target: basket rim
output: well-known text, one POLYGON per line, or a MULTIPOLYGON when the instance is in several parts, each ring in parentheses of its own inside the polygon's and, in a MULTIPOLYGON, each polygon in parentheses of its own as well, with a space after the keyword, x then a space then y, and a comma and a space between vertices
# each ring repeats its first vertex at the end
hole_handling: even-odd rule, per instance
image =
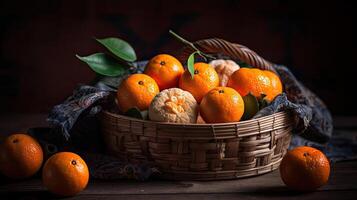
POLYGON ((181 126, 185 127, 192 126, 203 126, 201 127, 210 126, 221 126, 238 125, 251 124, 249 123, 255 122, 273 117, 276 118, 282 116, 283 116, 289 113, 289 111, 280 111, 272 114, 257 118, 241 121, 236 122, 218 123, 206 123, 202 124, 194 123, 183 123, 165 122, 161 122, 148 120, 144 120, 131 117, 111 112, 107 110, 103 110, 100 112, 102 112, 113 117, 120 118, 127 120, 134 121, 140 123, 149 123, 159 125, 164 125, 181 126))

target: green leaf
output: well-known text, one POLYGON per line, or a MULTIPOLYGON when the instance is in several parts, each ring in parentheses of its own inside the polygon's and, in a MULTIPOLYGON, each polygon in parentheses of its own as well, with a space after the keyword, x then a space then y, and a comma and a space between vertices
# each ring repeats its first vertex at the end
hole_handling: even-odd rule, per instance
POLYGON ((107 76, 118 76, 124 74, 126 70, 124 65, 123 66, 111 57, 103 53, 97 53, 84 57, 82 57, 78 55, 76 55, 77 58, 86 63, 87 63, 92 70, 99 74, 107 76))
POLYGON ((119 58, 126 61, 131 62, 135 61, 137 59, 136 54, 133 48, 130 44, 125 41, 118 38, 114 38, 110 37, 112 38, 96 39, 96 40, 109 50, 112 53, 119 58))
POLYGON ((144 120, 148 118, 148 112, 147 110, 141 111, 136 107, 132 107, 134 108, 131 108, 124 113, 124 115, 135 118, 139 119, 143 119, 144 120))
POLYGON ((195 54, 199 53, 200 52, 196 51, 192 53, 189 57, 187 61, 188 72, 189 71, 191 75, 191 76, 192 80, 194 76, 194 67, 195 57, 194 59, 195 54))
POLYGON ((258 100, 255 96, 250 93, 249 94, 243 97, 242 96, 244 103, 244 113, 242 119, 245 120, 251 119, 259 110, 259 104, 258 100))
POLYGON ((252 66, 242 61, 237 61, 237 63, 240 67, 245 68, 254 68, 252 66))
POLYGON ((258 98, 259 106, 259 110, 269 105, 270 103, 270 101, 265 98, 266 96, 266 94, 260 94, 262 95, 258 98))

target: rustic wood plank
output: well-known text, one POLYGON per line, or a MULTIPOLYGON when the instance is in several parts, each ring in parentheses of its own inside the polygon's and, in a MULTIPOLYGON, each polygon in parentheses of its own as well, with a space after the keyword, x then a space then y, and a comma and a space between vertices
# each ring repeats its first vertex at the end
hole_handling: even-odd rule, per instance
MULTIPOLYGON (((140 182, 127 180, 113 181, 108 181, 92 180, 86 190, 81 193, 84 195, 92 195, 99 194, 104 195, 108 194, 125 195, 163 194, 194 194, 217 193, 227 193, 252 192, 264 190, 268 191, 283 192, 288 190, 282 182, 278 171, 274 171, 274 172, 257 177, 225 181, 166 181, 154 180, 146 182, 140 182)), ((333 167, 329 183, 325 186, 319 189, 319 191, 357 190, 357 161, 351 161, 338 163, 333 167)), ((45 189, 42 185, 40 180, 38 178, 19 182, 0 183, 0 193, 9 192, 16 192, 45 191, 45 189)))
MULTIPOLYGON (((308 193, 300 193, 289 191, 277 192, 273 190, 267 191, 260 191, 241 193, 237 193, 219 194, 215 193, 199 194, 157 194, 131 195, 123 194, 125 195, 115 194, 96 194, 92 195, 88 194, 80 194, 76 196, 65 199, 76 200, 80 200, 84 199, 89 200, 91 199, 98 200, 125 199, 130 200, 163 200, 161 199, 170 200, 196 200, 198 199, 207 200, 228 199, 226 200, 249 199, 253 200, 258 199, 282 199, 291 200, 302 199, 306 200, 325 199, 356 199, 357 191, 344 190, 340 191, 325 191, 323 192, 319 191, 308 193)), ((59 197, 51 194, 47 192, 22 192, 18 193, 8 193, 1 196, 1 199, 62 199, 59 197)))

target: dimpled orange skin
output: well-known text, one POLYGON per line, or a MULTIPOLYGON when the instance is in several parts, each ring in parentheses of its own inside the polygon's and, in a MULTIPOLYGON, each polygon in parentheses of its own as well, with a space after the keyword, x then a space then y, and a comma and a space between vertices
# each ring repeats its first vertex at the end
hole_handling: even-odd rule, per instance
POLYGON ((42 177, 43 183, 48 190, 53 193, 58 195, 65 196, 73 196, 77 194, 83 190, 87 185, 89 178, 89 173, 88 168, 86 164, 82 158, 78 155, 74 153, 68 152, 60 152, 50 157, 46 162, 43 169, 42 177))
POLYGON ((117 92, 117 97, 119 109, 124 112, 131 108, 136 107, 141 110, 147 110, 152 100, 159 92, 159 88, 157 84, 154 79, 149 76, 145 74, 133 74, 124 80, 120 85, 117 92))
POLYGON ((158 85, 160 90, 160 91, 166 89, 176 87, 178 87, 178 83, 181 76, 184 72, 184 69, 181 63, 174 57, 170 55, 166 54, 159 54, 151 59, 146 66, 144 73, 148 75, 154 79, 158 85))
POLYGON ((202 117, 206 123, 218 123, 231 122, 235 122, 240 120, 244 112, 244 102, 241 96, 238 92, 231 88, 227 87, 216 87, 208 92, 203 98, 200 105, 200 113, 202 117))
POLYGON ((330 171, 330 165, 328 160, 324 154, 320 151, 314 148, 305 146, 301 146, 287 152, 282 161, 280 165, 280 174, 283 181, 289 188, 300 191, 311 191, 316 189, 327 183, 329 177, 330 171))
POLYGON ((195 73, 193 79, 192 78, 190 72, 187 70, 183 73, 179 81, 179 86, 180 88, 189 92, 193 95, 198 103, 202 100, 203 96, 211 90, 219 85, 219 78, 217 73, 214 68, 212 68, 209 64, 203 63, 195 63, 194 66, 195 73))
POLYGON ((35 139, 30 136, 26 134, 18 133, 19 134, 14 134, 7 137, 0 147, 0 172, 6 176, 15 179, 20 179, 27 178, 33 175, 41 168, 43 160, 43 152, 41 147, 39 143, 35 139))
POLYGON ((268 77, 270 80, 272 88, 271 93, 270 92, 267 96, 267 99, 272 100, 278 95, 282 93, 283 89, 282 83, 278 75, 275 74, 275 73, 268 70, 264 70, 265 75, 268 76, 268 77))
POLYGON ((272 100, 271 95, 273 89, 269 77, 261 70, 253 68, 240 68, 240 69, 234 72, 231 76, 228 81, 227 86, 233 88, 239 92, 241 96, 246 96, 250 91, 250 93, 258 98, 263 94, 267 95, 267 97, 271 97, 267 100, 272 100))

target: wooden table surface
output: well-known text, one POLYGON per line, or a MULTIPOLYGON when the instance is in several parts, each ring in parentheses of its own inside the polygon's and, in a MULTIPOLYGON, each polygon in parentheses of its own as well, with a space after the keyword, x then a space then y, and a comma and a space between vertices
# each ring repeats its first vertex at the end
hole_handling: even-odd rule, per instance
MULTIPOLYGON (((337 163, 332 165, 330 178, 328 184, 320 188, 316 192, 302 193, 294 192, 285 187, 280 178, 279 171, 275 171, 264 175, 248 178, 235 180, 223 181, 165 181, 155 180, 144 182, 140 182, 129 180, 109 181, 91 180, 87 188, 78 195, 68 199, 134 199, 139 200, 143 199, 147 200, 152 199, 183 199, 187 200, 192 199, 295 199, 357 199, 357 161, 346 161, 337 163)), ((57 199, 60 198, 51 194, 44 188, 38 175, 30 179, 21 181, 13 181, 0 176, 0 199, 57 199)), ((25 131, 28 127, 46 125, 45 118, 46 116, 42 114, 22 115, 0 115, 0 142, 6 134, 18 131, 25 131)), ((335 117, 335 129, 343 130, 348 134, 353 134, 357 136, 357 118, 353 117, 335 117)))

